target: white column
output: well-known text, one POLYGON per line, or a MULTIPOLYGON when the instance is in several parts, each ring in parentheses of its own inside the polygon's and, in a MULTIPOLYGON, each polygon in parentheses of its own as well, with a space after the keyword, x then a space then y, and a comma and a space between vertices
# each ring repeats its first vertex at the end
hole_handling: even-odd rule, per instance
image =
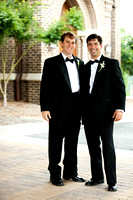
POLYGON ((82 43, 82 59, 86 64, 88 62, 89 58, 88 49, 87 48, 86 37, 84 36, 81 37, 82 43))

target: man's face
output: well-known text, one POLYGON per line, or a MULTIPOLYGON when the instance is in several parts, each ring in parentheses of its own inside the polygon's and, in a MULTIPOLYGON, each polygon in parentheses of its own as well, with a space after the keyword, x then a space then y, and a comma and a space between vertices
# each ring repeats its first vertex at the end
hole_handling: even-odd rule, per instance
POLYGON ((76 44, 75 43, 75 39, 72 39, 68 37, 65 37, 64 41, 62 42, 61 43, 61 47, 63 48, 63 52, 66 56, 71 57, 71 55, 75 48, 76 44))
POLYGON ((93 39, 89 41, 88 42, 87 47, 92 59, 95 59, 100 56, 102 48, 102 43, 101 45, 97 39, 93 39))

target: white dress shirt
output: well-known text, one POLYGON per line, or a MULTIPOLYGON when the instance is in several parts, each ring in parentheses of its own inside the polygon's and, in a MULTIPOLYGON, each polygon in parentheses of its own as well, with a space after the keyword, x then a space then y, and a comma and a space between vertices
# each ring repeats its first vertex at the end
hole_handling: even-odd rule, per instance
MULTIPOLYGON (((79 79, 78 71, 75 61, 72 63, 68 61, 66 62, 65 63, 67 67, 68 72, 71 86, 72 92, 73 93, 78 92, 80 90, 79 79)), ((65 61, 67 57, 67 56, 64 55, 62 51, 62 55, 64 59, 65 61)), ((69 59, 73 59, 73 55, 72 57, 69 59)))
MULTIPOLYGON (((94 82, 97 69, 99 63, 93 63, 95 64, 91 64, 91 70, 90 83, 90 88, 89 93, 91 93, 93 86, 94 82)), ((100 60, 101 56, 100 54, 100 56, 95 60, 100 60)), ((91 61, 94 61, 94 59, 91 59, 91 61)))

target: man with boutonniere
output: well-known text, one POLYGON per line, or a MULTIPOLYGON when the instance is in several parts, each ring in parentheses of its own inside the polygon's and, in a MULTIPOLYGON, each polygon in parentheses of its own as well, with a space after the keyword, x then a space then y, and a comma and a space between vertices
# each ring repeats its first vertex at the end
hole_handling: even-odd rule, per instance
POLYGON ((84 184, 87 186, 92 186, 104 183, 104 178, 102 162, 102 152, 103 154, 104 166, 107 184, 108 184, 108 191, 117 191, 116 162, 116 158, 114 145, 113 138, 113 129, 114 121, 118 121, 122 119, 125 108, 125 87, 121 71, 118 60, 109 58, 102 55, 101 51, 102 51, 102 37, 96 34, 92 34, 87 37, 87 47, 89 52, 91 56, 91 60, 85 64, 84 68, 80 70, 81 82, 82 107, 83 105, 82 114, 82 120, 84 125, 85 133, 89 150, 90 155, 91 169, 91 179, 84 184), (102 150, 100 149, 102 144, 102 150))
POLYGON ((69 180, 77 182, 84 182, 85 180, 78 176, 77 148, 81 119, 80 89, 79 72, 79 68, 83 66, 83 61, 76 57, 72 54, 76 46, 76 36, 71 32, 65 32, 61 37, 61 43, 62 51, 60 54, 45 60, 42 77, 41 86, 40 97, 40 101, 42 116, 45 120, 49 122, 49 141, 48 150, 49 160, 48 169, 50 173, 50 182, 54 185, 59 186, 63 186, 64 184, 62 177, 62 169, 60 165, 62 153, 62 149, 63 141, 64 140, 63 176, 64 180, 69 180))

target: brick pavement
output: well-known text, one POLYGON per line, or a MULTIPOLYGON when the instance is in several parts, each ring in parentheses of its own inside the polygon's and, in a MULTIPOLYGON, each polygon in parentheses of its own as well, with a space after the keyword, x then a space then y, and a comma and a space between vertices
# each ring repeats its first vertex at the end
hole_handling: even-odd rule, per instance
POLYGON ((7 125, 16 124, 25 123, 38 122, 42 121, 42 119, 40 111, 40 107, 39 105, 23 102, 8 102, 8 104, 6 108, 5 109, 2 105, 2 103, 0 100, 0 125, 7 125))
MULTIPOLYGON (((0 200, 70 200, 74 199, 79 200, 133 200, 133 152, 124 150, 117 150, 117 167, 118 183, 119 191, 112 193, 107 191, 107 187, 106 183, 92 187, 88 187, 83 184, 85 183, 76 183, 72 181, 65 181, 65 186, 61 187, 57 187, 52 185, 49 181, 49 173, 47 169, 48 162, 47 153, 47 142, 37 143, 33 142, 29 143, 27 137, 24 137, 23 140, 18 135, 18 141, 14 136, 12 137, 13 133, 8 134, 7 138, 1 137, 2 133, 0 131, 0 196, 0 200)), ((43 123, 41 117, 39 107, 38 105, 24 103, 22 102, 17 103, 13 102, 8 104, 8 108, 4 108, 0 106, 0 130, 5 130, 1 128, 12 127, 16 127, 12 124, 31 123, 31 125, 36 122, 43 123)), ((86 145, 79 145, 78 150, 78 161, 79 175, 87 179, 90 178, 90 168, 88 151, 86 145)), ((129 116, 131 113, 132 108, 129 108, 129 116)), ((132 105, 132 100, 127 103, 132 105)))

